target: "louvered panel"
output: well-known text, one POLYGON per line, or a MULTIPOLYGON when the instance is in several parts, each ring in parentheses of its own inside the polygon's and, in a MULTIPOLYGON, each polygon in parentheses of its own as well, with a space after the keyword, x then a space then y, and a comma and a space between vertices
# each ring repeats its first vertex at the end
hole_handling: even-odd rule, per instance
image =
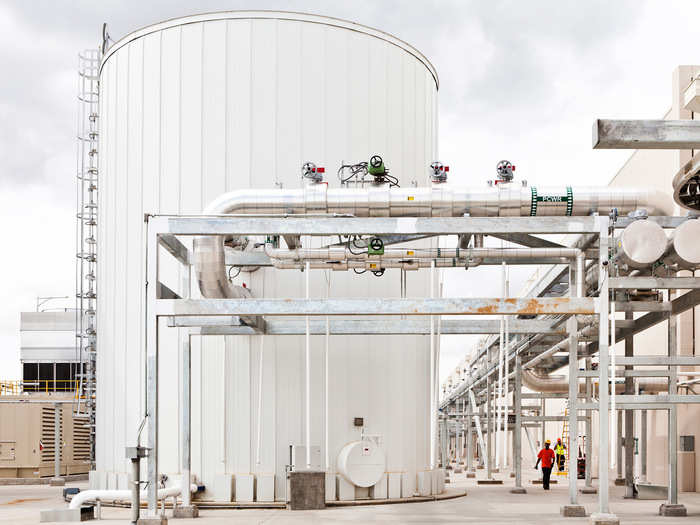
POLYGON ((78 419, 73 419, 73 461, 90 461, 90 429, 86 420, 78 419))
MULTIPOLYGON (((53 463, 55 458, 54 444, 55 444, 55 407, 42 407, 41 418, 41 440, 42 444, 41 455, 41 461, 53 463)), ((63 442, 63 436, 61 433, 60 437, 60 441, 63 442)), ((61 452, 61 460, 63 460, 62 450, 61 452)))

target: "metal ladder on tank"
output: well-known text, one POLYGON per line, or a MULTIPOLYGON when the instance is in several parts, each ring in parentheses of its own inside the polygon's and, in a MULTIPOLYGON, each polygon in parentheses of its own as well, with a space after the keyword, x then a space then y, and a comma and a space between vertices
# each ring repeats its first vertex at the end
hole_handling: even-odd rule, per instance
POLYGON ((76 353, 81 366, 75 375, 79 385, 74 408, 74 416, 84 421, 85 427, 89 429, 90 445, 89 460, 93 469, 95 461, 95 406, 97 393, 96 388, 96 309, 97 291, 96 287, 98 195, 99 81, 99 70, 101 55, 99 49, 88 49, 79 54, 78 73, 77 172, 76 197, 76 269, 75 273, 76 293, 76 353))

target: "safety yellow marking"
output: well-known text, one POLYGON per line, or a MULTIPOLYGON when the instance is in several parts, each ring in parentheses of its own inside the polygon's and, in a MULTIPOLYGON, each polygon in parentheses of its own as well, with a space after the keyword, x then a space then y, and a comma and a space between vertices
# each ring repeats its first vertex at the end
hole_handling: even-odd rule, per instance
POLYGON ((414 255, 414 251, 412 251, 408 250, 406 255, 408 256, 412 256, 414 255))
POLYGON ((370 269, 374 269, 378 267, 377 266, 376 264, 370 264, 370 269))
POLYGON ((412 201, 414 200, 414 196, 409 196, 408 195, 407 200, 412 201))

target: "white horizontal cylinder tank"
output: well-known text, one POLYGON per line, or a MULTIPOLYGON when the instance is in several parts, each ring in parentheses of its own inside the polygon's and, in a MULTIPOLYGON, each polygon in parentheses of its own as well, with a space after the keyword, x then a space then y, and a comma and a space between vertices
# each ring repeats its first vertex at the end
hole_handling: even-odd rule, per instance
POLYGON ((363 439, 349 443, 343 447, 338 456, 337 463, 338 472, 350 482, 359 487, 370 487, 374 485, 379 481, 386 470, 386 459, 383 450, 372 440, 363 439))
MULTIPOLYGON (((121 39, 106 52, 101 70, 99 238, 98 253, 98 387, 96 488, 127 488, 128 465, 123 447, 134 445, 144 409, 144 240, 144 214, 198 214, 221 193, 240 188, 300 188, 300 166, 307 160, 326 167, 329 185, 339 186, 335 173, 340 163, 365 161, 379 153, 403 185, 428 185, 427 166, 437 158, 437 76, 432 66, 415 48, 385 33, 350 22, 318 16, 276 12, 225 12, 174 19, 144 28, 121 39)), ((210 489, 220 474, 275 474, 275 498, 283 501, 290 444, 302 446, 306 442, 304 336, 265 336, 262 375, 258 374, 262 336, 192 337, 192 473, 210 489), (262 377, 262 400, 258 395, 258 377, 262 377), (261 435, 259 461, 257 455, 258 427, 261 435)), ((311 444, 321 447, 322 466, 335 473, 336 459, 344 445, 361 437, 352 420, 362 417, 367 431, 382 436, 387 470, 408 472, 410 480, 430 466, 429 341, 427 336, 330 336, 328 450, 325 445, 324 367, 325 337, 311 336, 311 444)), ((159 332, 159 469, 172 478, 180 472, 179 438, 180 424, 181 354, 187 331, 161 325, 159 332)), ((400 296, 400 270, 389 270, 382 276, 311 272, 311 297, 325 297, 329 278, 331 297, 400 296)), ((267 268, 235 277, 234 284, 246 283, 255 297, 304 297, 305 273, 267 268)), ((173 291, 188 286, 185 273, 163 256, 163 280, 173 291)), ((407 275, 407 296, 429 296, 429 272, 414 272, 407 275)), ((324 239, 314 239, 310 246, 320 246, 324 239)))
POLYGON ((668 240, 663 228, 655 222, 643 219, 633 221, 624 229, 616 241, 616 255, 619 261, 631 268, 640 269, 647 268, 660 259, 663 255, 667 248, 668 240))

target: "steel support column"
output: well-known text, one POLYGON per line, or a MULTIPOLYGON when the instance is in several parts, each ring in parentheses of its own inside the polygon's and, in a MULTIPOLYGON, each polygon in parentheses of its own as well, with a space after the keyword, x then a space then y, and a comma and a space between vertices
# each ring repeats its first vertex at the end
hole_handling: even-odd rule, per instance
MULTIPOLYGON (((625 473, 625 498, 634 498, 634 440, 635 433, 634 416, 634 411, 628 409, 624 411, 624 447, 625 451, 624 455, 625 473)), ((634 337, 627 337, 625 340, 625 357, 634 357, 634 337)), ((628 376, 625 379, 625 395, 631 395, 634 393, 634 377, 628 376)), ((625 312, 625 320, 633 320, 633 312, 625 312)), ((634 366, 625 366, 625 370, 632 370, 634 366)))
POLYGON ((159 484, 158 465, 158 336, 157 297, 157 287, 159 271, 159 247, 157 229, 149 223, 147 228, 148 242, 147 246, 146 317, 146 348, 147 370, 147 413, 148 417, 147 452, 147 502, 148 506, 147 517, 158 517, 157 490, 159 484))
POLYGON ((525 489, 522 486, 522 406, 521 402, 522 386, 522 359, 520 354, 516 352, 515 363, 515 380, 514 384, 513 397, 515 417, 515 427, 513 433, 513 458, 515 474, 515 488, 510 492, 520 493, 524 493, 525 489))
MULTIPOLYGON (((668 497, 668 504, 674 505, 678 503, 677 466, 677 460, 678 456, 677 451, 677 408, 674 404, 668 411, 668 450, 669 472, 668 497)), ((670 313, 668 315, 668 353, 669 357, 675 357, 678 351, 677 344, 677 317, 670 313)), ((669 395, 677 395, 677 368, 669 365, 669 395)))
MULTIPOLYGON (((584 488, 588 489, 592 489, 592 464, 593 460, 592 451, 592 412, 586 412, 585 421, 585 479, 584 488)), ((592 403, 592 379, 588 376, 586 379, 586 403, 592 403)), ((585 361, 585 366, 587 371, 592 370, 592 360, 589 356, 585 361)))
POLYGON ((182 351, 182 376, 181 399, 181 459, 182 463, 181 468, 182 475, 181 484, 181 498, 183 507, 189 507, 191 504, 190 481, 191 463, 191 335, 183 342, 182 351))
POLYGON ((608 278, 609 250, 609 221, 607 217, 598 217, 599 233, 599 256, 598 269, 599 309, 598 313, 599 317, 599 386, 599 423, 598 427, 599 455, 598 461, 599 465, 599 503, 598 508, 599 514, 609 515, 609 412, 609 391, 608 387, 609 379, 609 315, 610 311, 608 278))
POLYGON ((568 454, 569 464, 569 505, 577 505, 577 464, 578 416, 577 404, 578 388, 578 339, 577 335, 578 327, 576 316, 571 316, 567 321, 567 325, 570 333, 569 356, 569 446, 568 454))

